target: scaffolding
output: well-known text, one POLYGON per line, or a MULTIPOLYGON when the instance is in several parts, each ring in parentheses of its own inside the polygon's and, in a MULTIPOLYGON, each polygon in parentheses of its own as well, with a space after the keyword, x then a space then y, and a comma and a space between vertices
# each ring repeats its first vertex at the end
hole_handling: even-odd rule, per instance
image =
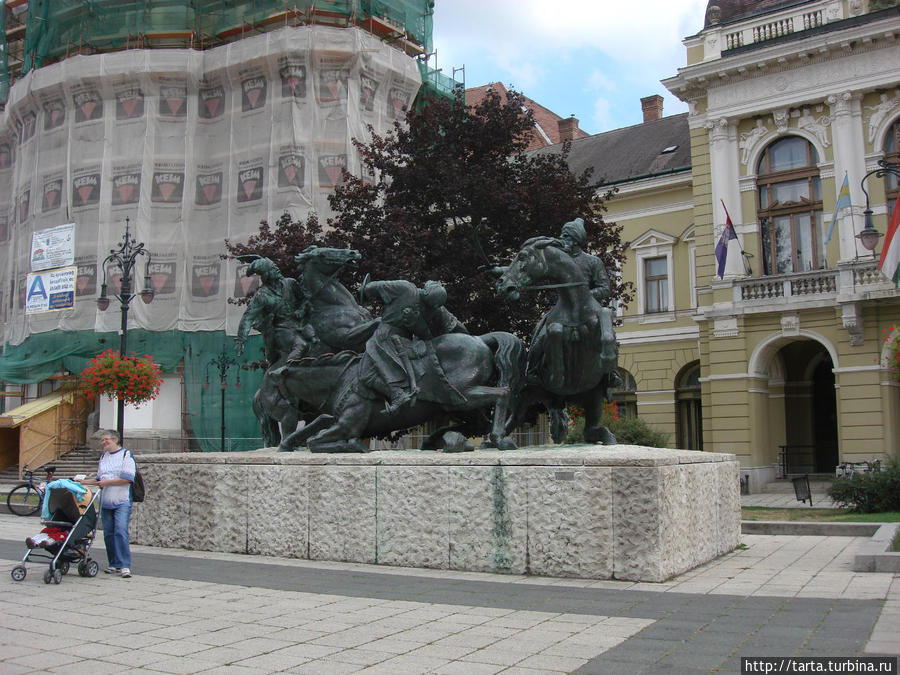
MULTIPOLYGON (((69 0, 65 2, 50 0, 6 0, 4 11, 0 11, 0 104, 6 103, 10 83, 33 70, 78 54, 94 54, 131 49, 173 48, 206 49, 286 26, 317 25, 361 28, 414 57, 426 57, 432 53, 433 12, 434 0, 69 0)), ((425 87, 440 96, 452 95, 455 86, 451 79, 420 62, 425 87)))

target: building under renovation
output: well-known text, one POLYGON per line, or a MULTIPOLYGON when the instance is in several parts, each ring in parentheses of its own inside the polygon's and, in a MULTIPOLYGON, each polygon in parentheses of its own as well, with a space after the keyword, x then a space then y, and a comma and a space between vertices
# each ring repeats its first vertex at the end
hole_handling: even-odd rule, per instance
MULTIPOLYGON (((242 241, 257 231, 262 218, 273 222, 286 212, 299 219, 313 211, 328 216, 327 196, 346 168, 357 174, 360 166, 351 140, 367 140, 369 127, 385 133, 422 93, 447 94, 453 82, 425 66, 431 46, 433 0, 80 0, 71 2, 7 0, 0 15, 2 44, 0 135, 0 328, 4 350, 0 360, 6 410, 56 387, 45 381, 64 372, 79 373, 88 358, 118 344, 119 306, 102 313, 95 304, 104 273, 112 293, 122 273, 100 267, 107 253, 120 243, 126 224, 153 255, 147 273, 155 295, 151 304, 131 304, 127 351, 153 355, 168 373, 161 397, 126 416, 126 435, 213 438, 217 449, 222 399, 228 411, 228 436, 258 447, 257 423, 249 411, 249 398, 258 383, 259 373, 213 365, 212 358, 233 350, 226 335, 234 335, 243 309, 232 301, 247 294, 249 281, 238 262, 221 259, 225 240, 242 241), (27 279, 35 256, 35 234, 73 222, 75 279, 74 308, 29 312, 27 279)), ((100 424, 113 427, 112 406, 103 405, 100 424)), ((246 360, 260 359, 258 350, 247 347, 246 360)), ((142 263, 136 270, 138 290, 145 276, 142 263)))

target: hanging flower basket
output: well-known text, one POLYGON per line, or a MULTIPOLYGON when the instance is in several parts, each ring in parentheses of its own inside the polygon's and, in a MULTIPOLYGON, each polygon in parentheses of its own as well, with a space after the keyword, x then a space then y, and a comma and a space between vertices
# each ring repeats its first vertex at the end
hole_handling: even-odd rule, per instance
POLYGON ((89 400, 105 396, 111 400, 120 398, 130 405, 137 405, 155 399, 159 394, 161 384, 160 367, 149 354, 143 357, 131 356, 120 357, 114 349, 109 349, 89 360, 88 365, 80 374, 80 383, 82 391, 89 400))

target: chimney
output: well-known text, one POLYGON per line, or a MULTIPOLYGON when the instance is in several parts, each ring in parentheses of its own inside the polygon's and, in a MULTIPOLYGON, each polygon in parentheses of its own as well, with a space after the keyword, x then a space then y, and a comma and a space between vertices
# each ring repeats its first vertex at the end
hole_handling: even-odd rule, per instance
POLYGON ((559 142, 570 141, 575 139, 578 126, 579 120, 573 116, 569 116, 571 117, 558 120, 559 142))
POLYGON ((663 97, 659 95, 653 95, 640 99, 643 113, 643 122, 648 122, 660 119, 663 115, 663 97))

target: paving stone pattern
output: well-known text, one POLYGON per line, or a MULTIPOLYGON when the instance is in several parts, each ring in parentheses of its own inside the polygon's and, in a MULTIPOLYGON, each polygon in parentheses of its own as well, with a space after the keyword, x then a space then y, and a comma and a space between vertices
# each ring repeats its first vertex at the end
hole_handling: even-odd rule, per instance
MULTIPOLYGON (((740 672, 740 656, 847 656, 879 653, 900 654, 900 577, 889 573, 854 573, 849 563, 864 538, 839 537, 743 535, 743 548, 664 583, 597 581, 305 561, 282 558, 134 547, 133 579, 102 575, 90 580, 71 572, 58 586, 41 581, 46 564, 32 564, 23 582, 12 582, 8 572, 24 553, 24 537, 40 525, 37 519, 0 515, 0 673, 36 672, 297 673, 550 673, 679 673, 740 672)), ((105 555, 99 537, 93 553, 103 562, 105 555)))

